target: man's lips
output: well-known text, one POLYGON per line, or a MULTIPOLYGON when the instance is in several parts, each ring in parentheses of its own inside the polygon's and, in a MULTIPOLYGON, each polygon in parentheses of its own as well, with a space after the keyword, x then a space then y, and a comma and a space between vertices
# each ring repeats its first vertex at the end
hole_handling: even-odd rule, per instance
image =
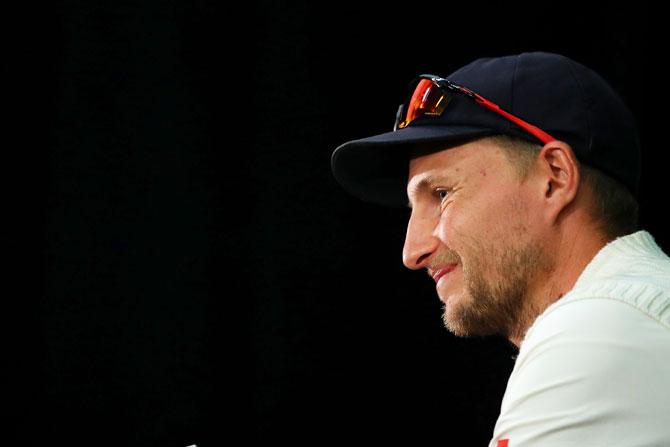
POLYGON ((453 263, 455 264, 450 264, 442 268, 435 270, 432 274, 434 281, 437 283, 441 277, 448 273, 452 271, 456 268, 457 264, 453 263))

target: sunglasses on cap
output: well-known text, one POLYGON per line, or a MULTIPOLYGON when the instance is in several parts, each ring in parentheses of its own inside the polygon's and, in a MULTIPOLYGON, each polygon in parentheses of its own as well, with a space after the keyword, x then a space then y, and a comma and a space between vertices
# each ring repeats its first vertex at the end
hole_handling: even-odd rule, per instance
POLYGON ((500 108, 497 104, 466 88, 455 84, 447 79, 428 74, 418 76, 413 93, 405 103, 401 104, 396 115, 396 121, 394 127, 394 131, 405 127, 418 118, 426 116, 441 116, 445 111, 452 98, 452 94, 456 93, 464 95, 480 105, 494 112, 517 125, 538 139, 545 144, 556 139, 539 128, 500 108))

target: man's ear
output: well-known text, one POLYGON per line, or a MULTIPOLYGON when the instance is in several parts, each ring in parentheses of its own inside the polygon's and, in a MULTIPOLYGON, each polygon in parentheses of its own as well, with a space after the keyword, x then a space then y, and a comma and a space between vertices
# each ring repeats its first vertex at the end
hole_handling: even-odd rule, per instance
POLYGON ((572 149, 567 143, 560 141, 553 141, 546 144, 541 150, 537 159, 539 164, 540 184, 543 190, 545 204, 551 220, 555 220, 561 212, 571 204, 576 198, 580 183, 580 165, 572 149))

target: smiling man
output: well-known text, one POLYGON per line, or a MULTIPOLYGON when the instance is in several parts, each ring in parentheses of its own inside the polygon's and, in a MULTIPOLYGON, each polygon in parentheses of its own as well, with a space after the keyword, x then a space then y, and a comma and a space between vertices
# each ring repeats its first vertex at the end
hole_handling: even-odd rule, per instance
POLYGON ((553 446, 670 445, 670 429, 667 424, 670 382, 670 259, 655 242, 651 234, 638 228, 639 143, 633 117, 621 99, 600 76, 588 68, 562 55, 539 52, 475 60, 446 78, 423 74, 398 112, 393 132, 344 143, 332 153, 332 172, 345 189, 361 199, 378 204, 411 207, 402 262, 412 270, 425 270, 435 283, 437 293, 444 306, 443 319, 446 327, 457 336, 503 335, 520 348, 505 394, 490 446, 553 446))

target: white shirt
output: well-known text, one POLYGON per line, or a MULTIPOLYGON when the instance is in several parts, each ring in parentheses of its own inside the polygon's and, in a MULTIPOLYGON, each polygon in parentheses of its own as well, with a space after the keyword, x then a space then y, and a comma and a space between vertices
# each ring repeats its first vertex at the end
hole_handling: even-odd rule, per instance
POLYGON ((507 385, 500 412, 489 447, 554 447, 585 446, 589 447, 640 446, 670 447, 670 260, 647 231, 640 231, 612 241, 600 250, 581 274, 572 290, 547 308, 535 321, 526 333, 507 385))

